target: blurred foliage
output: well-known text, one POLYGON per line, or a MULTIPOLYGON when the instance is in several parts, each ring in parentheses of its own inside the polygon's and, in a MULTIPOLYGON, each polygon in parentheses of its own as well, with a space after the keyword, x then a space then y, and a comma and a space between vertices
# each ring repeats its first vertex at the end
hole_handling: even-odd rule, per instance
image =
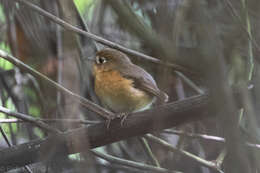
MULTIPOLYGON (((0 68, 4 68, 2 69, 7 70, 13 69, 13 65, 9 62, 3 59, 0 59, 0 68)), ((5 44, 6 43, 1 42, 0 45, 0 49, 5 51, 9 53, 10 53, 10 47, 5 44)))
MULTIPOLYGON (((5 124, 1 125, 3 129, 9 137, 12 134, 10 133, 15 133, 16 135, 17 131, 17 124, 13 123, 15 124, 5 124)), ((10 98, 6 100, 5 104, 0 105, 3 106, 13 111, 16 111, 16 108, 12 100, 10 99, 12 98, 10 98)), ((7 118, 6 114, 0 113, 0 117, 1 119, 5 119, 7 118)))
POLYGON ((92 1, 94 0, 83 0, 85 1, 79 0, 74 0, 75 4, 77 7, 80 13, 85 13, 88 7, 92 4, 92 6, 94 2, 92 1))
POLYGON ((87 13, 89 14, 86 16, 87 20, 91 20, 92 18, 93 12, 95 5, 95 0, 83 0, 85 1, 79 0, 74 0, 76 6, 80 14, 83 15, 87 13))

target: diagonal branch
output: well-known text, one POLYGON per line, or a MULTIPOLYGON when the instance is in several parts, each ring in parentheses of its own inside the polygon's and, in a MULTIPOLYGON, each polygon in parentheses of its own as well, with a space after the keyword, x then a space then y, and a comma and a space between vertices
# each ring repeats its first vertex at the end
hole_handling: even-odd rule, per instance
POLYGON ((121 165, 128 166, 139 169, 146 171, 150 171, 160 173, 182 173, 178 171, 173 171, 163 168, 153 166, 142 163, 140 163, 128 160, 123 159, 109 155, 93 150, 91 153, 96 156, 108 161, 112 163, 120 163, 121 165))
POLYGON ((40 128, 44 129, 46 131, 54 133, 58 133, 58 131, 54 128, 53 128, 47 124, 43 122, 37 120, 37 119, 27 115, 21 113, 15 112, 1 106, 0 107, 0 112, 3 113, 8 114, 6 115, 12 116, 25 121, 28 122, 29 122, 35 125, 40 128))
POLYGON ((31 74, 35 77, 43 80, 47 82, 48 82, 49 85, 66 94, 70 96, 75 99, 75 101, 79 102, 79 103, 87 108, 92 111, 107 119, 110 119, 114 117, 114 114, 111 112, 92 102, 81 96, 76 94, 52 80, 50 79, 46 76, 35 70, 26 64, 25 64, 17 58, 13 56, 9 55, 9 54, 2 50, 0 50, 0 57, 1 57, 17 66, 18 67, 31 74))
POLYGON ((126 139, 131 137, 143 135, 150 132, 168 128, 192 121, 211 116, 212 114, 206 114, 210 101, 208 94, 195 96, 184 100, 160 106, 156 108, 132 114, 125 120, 123 126, 121 126, 121 121, 117 119, 112 120, 108 130, 105 122, 74 130, 60 134, 56 134, 47 138, 37 140, 6 149, 0 151, 0 168, 9 167, 7 168, 19 167, 47 159, 46 156, 46 151, 50 151, 50 148, 57 148, 57 153, 70 154, 86 151, 86 144, 90 144, 90 148, 93 148, 109 144, 117 141, 126 139))
MULTIPOLYGON (((0 131, 5 141, 10 148, 12 145, 8 138, 1 125, 0 126, 0 131)), ((29 166, 25 165, 24 167, 27 172, 29 173, 33 173, 29 166)))
POLYGON ((163 147, 169 150, 170 151, 177 153, 179 153, 184 156, 204 166, 216 171, 221 172, 222 172, 218 166, 213 162, 212 161, 208 161, 193 154, 188 152, 181 149, 176 148, 172 146, 172 145, 165 141, 153 135, 149 134, 145 135, 145 138, 155 143, 159 144, 163 147))
POLYGON ((194 74, 192 71, 182 66, 175 64, 174 64, 167 62, 163 62, 156 58, 144 54, 137 51, 132 50, 113 42, 93 34, 80 29, 70 24, 46 11, 35 5, 25 0, 13 0, 18 2, 24 5, 43 16, 44 16, 50 20, 62 26, 68 30, 72 31, 92 39, 107 46, 117 49, 134 56, 143 58, 154 63, 156 63, 170 67, 174 68, 174 69, 185 73, 194 74))
MULTIPOLYGON (((77 129, 60 134, 54 134, 54 135, 44 139, 40 139, 13 147, 5 149, 0 151, 0 168, 7 168, 11 169, 15 167, 20 167, 32 163, 38 162, 46 159, 46 151, 48 151, 52 148, 57 148, 57 153, 70 154, 86 151, 86 145, 89 144, 90 148, 94 148, 106 145, 118 141, 126 139, 131 137, 144 135, 145 134, 177 126, 188 122, 200 120, 207 117, 211 117, 216 115, 209 110, 212 101, 210 96, 207 92, 206 94, 194 96, 183 100, 159 106, 158 107, 141 112, 137 112, 129 115, 129 116, 124 122, 123 126, 121 126, 121 119, 113 119, 108 130, 105 122, 104 122, 77 129)), ((239 93, 234 93, 235 97, 239 99, 239 93)), ((242 106, 238 102, 237 106, 242 106)))

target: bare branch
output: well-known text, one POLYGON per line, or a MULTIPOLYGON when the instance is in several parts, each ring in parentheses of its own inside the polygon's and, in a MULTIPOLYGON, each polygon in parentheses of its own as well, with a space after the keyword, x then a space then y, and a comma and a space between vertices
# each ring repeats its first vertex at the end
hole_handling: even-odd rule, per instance
POLYGON ((15 112, 1 106, 0 107, 0 112, 4 113, 10 116, 12 116, 17 118, 31 123, 38 127, 39 127, 49 132, 55 133, 59 133, 58 132, 55 128, 53 128, 50 126, 42 122, 37 120, 37 119, 27 115, 21 113, 15 112))
MULTIPOLYGON (((67 123, 65 122, 69 123, 82 124, 97 124, 101 122, 99 121, 94 121, 79 119, 43 119, 39 118, 38 120, 37 118, 37 121, 41 121, 47 123, 51 123, 62 122, 67 123)), ((0 119, 0 123, 26 123, 25 121, 18 119, 0 119)))
MULTIPOLYGON (((10 141, 9 142, 8 138, 6 134, 0 124, 0 131, 2 135, 8 146, 9 147, 13 146, 12 145, 10 141)), ((27 172, 29 173, 33 173, 29 166, 27 165, 24 166, 24 167, 27 172)))
POLYGON ((155 165, 157 167, 161 167, 159 162, 158 160, 152 151, 152 150, 147 140, 143 137, 140 137, 138 138, 142 145, 145 151, 149 157, 153 165, 155 165))
POLYGON ((42 160, 46 159, 46 147, 49 151, 49 147, 56 147, 57 153, 70 154, 85 151, 86 149, 85 144, 89 144, 91 149, 93 148, 109 144, 117 141, 126 139, 131 137, 144 135, 144 134, 180 125, 189 122, 198 120, 215 115, 208 110, 211 104, 210 94, 204 94, 202 95, 194 96, 183 100, 163 105, 141 112, 137 112, 129 115, 125 121, 123 126, 121 126, 121 119, 113 119, 108 130, 105 122, 104 122, 77 129, 60 134, 56 134, 45 139, 36 140, 0 151, 1 155, 0 160, 0 167, 6 167, 10 168, 22 166, 42 160), (23 157, 26 153, 27 157, 23 157))
POLYGON ((124 121, 124 125, 122 127, 120 119, 113 119, 108 130, 105 122, 77 129, 60 134, 56 134, 45 139, 41 139, 30 142, 6 149, 0 151, 1 155, 0 160, 0 167, 8 167, 8 168, 24 166, 24 165, 46 159, 46 150, 54 147, 57 149, 56 153, 70 154, 85 151, 86 149, 86 144, 90 144, 90 148, 93 148, 109 144, 117 141, 122 140, 135 136, 139 136, 154 131, 156 131, 175 126, 188 122, 211 116, 213 114, 206 114, 207 107, 210 102, 209 95, 200 95, 161 106, 141 112, 137 112, 129 115, 129 117, 124 121), (27 157, 24 157, 25 153, 27 157))
POLYGON ((146 135, 145 134, 145 138, 151 141, 161 145, 163 147, 171 151, 176 153, 176 152, 181 154, 188 158, 193 160, 202 165, 208 168, 215 170, 219 172, 223 172, 217 166, 214 162, 208 161, 203 159, 188 152, 174 147, 170 144, 165 141, 150 134, 146 135))
POLYGON ((140 163, 132 161, 119 158, 106 154, 93 150, 91 153, 103 159, 112 163, 115 163, 127 166, 131 166, 131 167, 140 169, 146 171, 151 171, 161 173, 182 173, 178 171, 173 171, 165 169, 166 168, 161 168, 149 165, 142 163, 140 163))

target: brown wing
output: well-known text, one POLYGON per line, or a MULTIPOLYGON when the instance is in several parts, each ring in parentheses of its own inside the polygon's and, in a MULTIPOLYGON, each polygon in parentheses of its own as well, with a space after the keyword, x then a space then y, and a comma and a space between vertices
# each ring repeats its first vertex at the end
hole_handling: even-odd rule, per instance
POLYGON ((128 63, 127 68, 125 68, 122 66, 119 70, 122 76, 134 80, 134 83, 135 87, 140 89, 144 90, 160 99, 160 101, 165 102, 169 101, 168 100, 168 95, 162 91, 157 87, 156 83, 151 75, 141 68, 140 67, 133 64, 129 65, 128 63))

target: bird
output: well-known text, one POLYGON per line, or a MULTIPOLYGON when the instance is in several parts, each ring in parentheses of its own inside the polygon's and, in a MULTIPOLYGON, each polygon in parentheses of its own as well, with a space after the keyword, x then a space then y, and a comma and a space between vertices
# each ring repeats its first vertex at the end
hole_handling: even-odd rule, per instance
POLYGON ((109 48, 104 48, 96 53, 94 60, 93 75, 94 73, 94 90, 97 96, 103 105, 117 115, 117 117, 127 117, 128 114, 144 110, 148 108, 157 100, 161 103, 167 102, 169 97, 166 93, 162 91, 158 88, 156 83, 152 76, 142 68, 132 63, 128 56, 124 53, 115 49, 109 48))

